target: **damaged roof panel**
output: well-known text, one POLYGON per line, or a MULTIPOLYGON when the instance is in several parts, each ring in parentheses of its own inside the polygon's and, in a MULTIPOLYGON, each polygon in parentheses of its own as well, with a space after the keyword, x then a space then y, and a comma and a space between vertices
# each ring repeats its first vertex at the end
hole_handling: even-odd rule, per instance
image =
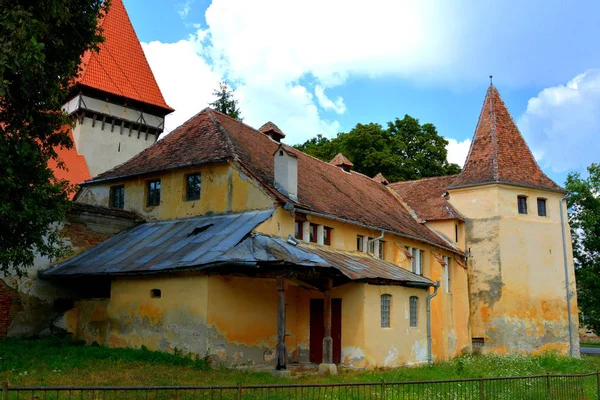
POLYGON ((164 221, 155 221, 146 223, 119 234, 95 247, 42 272, 40 276, 59 278, 83 276, 132 275, 167 272, 179 270, 201 270, 214 267, 247 266, 258 270, 272 266, 286 266, 334 269, 351 280, 385 280, 407 285, 424 287, 433 285, 432 281, 386 261, 360 253, 337 251, 326 248, 292 244, 283 239, 252 233, 253 229, 272 215, 272 210, 216 215, 164 221), (229 228, 237 226, 235 230, 229 228))

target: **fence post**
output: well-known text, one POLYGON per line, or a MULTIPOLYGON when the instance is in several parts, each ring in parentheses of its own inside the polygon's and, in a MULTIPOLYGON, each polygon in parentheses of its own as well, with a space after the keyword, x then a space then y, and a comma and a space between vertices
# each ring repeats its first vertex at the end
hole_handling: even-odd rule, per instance
POLYGON ((546 375, 546 389, 548 398, 550 398, 551 392, 550 378, 550 374, 548 372, 546 375))
POLYGON ((237 399, 240 400, 242 399, 242 383, 240 382, 238 382, 237 399))
POLYGON ((4 400, 8 400, 8 382, 3 382, 2 387, 2 399, 4 400))
POLYGON ((481 376, 480 375, 479 382, 479 388, 480 400, 485 400, 484 383, 483 377, 481 376))
POLYGON ((380 398, 383 400, 385 400, 386 396, 385 389, 385 379, 382 378, 381 383, 381 394, 380 398))

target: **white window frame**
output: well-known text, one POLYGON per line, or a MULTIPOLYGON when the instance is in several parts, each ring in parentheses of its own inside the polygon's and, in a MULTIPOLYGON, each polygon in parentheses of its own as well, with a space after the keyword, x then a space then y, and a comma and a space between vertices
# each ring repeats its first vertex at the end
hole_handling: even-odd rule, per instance
POLYGON ((408 247, 408 249, 411 254, 411 271, 416 274, 421 275, 423 275, 422 265, 422 261, 423 251, 417 248, 408 247))
POLYGON ((444 277, 445 283, 446 293, 450 293, 451 292, 450 288, 451 280, 450 274, 451 274, 450 262, 451 260, 450 258, 446 256, 442 256, 442 258, 445 264, 444 269, 444 277))

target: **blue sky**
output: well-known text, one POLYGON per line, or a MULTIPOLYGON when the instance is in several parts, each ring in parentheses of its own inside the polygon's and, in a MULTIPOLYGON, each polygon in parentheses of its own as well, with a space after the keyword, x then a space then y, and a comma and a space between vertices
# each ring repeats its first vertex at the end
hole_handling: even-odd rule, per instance
POLYGON ((462 163, 467 152, 491 74, 498 89, 544 171, 561 185, 569 171, 584 171, 587 164, 600 161, 600 85, 599 2, 529 1, 402 1, 306 0, 299 2, 276 0, 189 0, 170 2, 151 0, 123 0, 167 102, 177 110, 166 122, 170 131, 202 109, 212 100, 211 93, 219 80, 225 79, 235 88, 245 122, 256 127, 270 119, 287 134, 286 143, 294 144, 319 134, 331 137, 341 131, 348 131, 357 123, 386 122, 406 114, 436 125, 440 133, 450 141, 449 161, 462 163))

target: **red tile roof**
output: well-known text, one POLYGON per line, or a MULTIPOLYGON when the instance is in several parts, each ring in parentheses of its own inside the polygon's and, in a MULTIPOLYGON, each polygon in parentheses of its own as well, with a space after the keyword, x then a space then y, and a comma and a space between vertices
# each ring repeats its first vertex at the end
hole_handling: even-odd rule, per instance
POLYGON ((383 173, 379 173, 372 179, 374 180, 381 183, 388 186, 389 182, 382 174, 383 173))
POLYGON ((273 133, 281 138, 285 138, 285 135, 275 124, 270 121, 260 127, 258 130, 263 133, 268 134, 273 134, 273 133))
MULTIPOLYGON (((55 148, 60 162, 63 162, 66 169, 58 168, 58 162, 54 160, 49 160, 48 167, 53 170, 54 175, 57 179, 69 181, 72 184, 78 184, 90 179, 91 176, 84 156, 78 153, 75 143, 73 142, 73 147, 69 149, 62 147, 55 148)), ((73 136, 69 127, 68 129, 71 140, 73 140, 73 136)), ((75 194, 73 193, 70 196, 71 200, 75 194)))
POLYGON ((353 163, 345 157, 342 153, 338 153, 330 162, 330 164, 340 167, 353 167, 353 163))
POLYGON ((464 219, 461 215, 446 199, 443 195, 447 192, 447 188, 459 175, 451 175, 417 180, 397 182, 387 186, 399 193, 406 202, 417 214, 422 219, 429 221, 433 220, 464 219))
POLYGON ((239 165, 277 199, 283 202, 292 202, 300 209, 336 217, 369 226, 390 231, 441 247, 456 250, 427 227, 417 222, 389 188, 358 172, 345 172, 340 168, 312 157, 289 146, 283 145, 286 151, 298 157, 298 202, 293 202, 274 188, 274 164, 273 155, 281 144, 273 141, 258 131, 225 115, 207 108, 189 120, 164 138, 123 164, 99 175, 92 182, 196 164, 231 160, 239 165))
POLYGON ((518 129, 497 90, 494 86, 490 85, 485 98, 470 150, 462 172, 450 186, 454 188, 492 183, 504 183, 560 191, 565 191, 545 175, 539 167, 524 139, 518 129))
POLYGON ((102 28, 105 42, 99 45, 100 50, 96 53, 86 52, 82 58, 80 75, 75 82, 80 86, 87 87, 111 94, 134 100, 161 108, 168 113, 174 111, 166 103, 158 86, 124 6, 122 0, 111 0, 110 8, 99 24, 102 28))

